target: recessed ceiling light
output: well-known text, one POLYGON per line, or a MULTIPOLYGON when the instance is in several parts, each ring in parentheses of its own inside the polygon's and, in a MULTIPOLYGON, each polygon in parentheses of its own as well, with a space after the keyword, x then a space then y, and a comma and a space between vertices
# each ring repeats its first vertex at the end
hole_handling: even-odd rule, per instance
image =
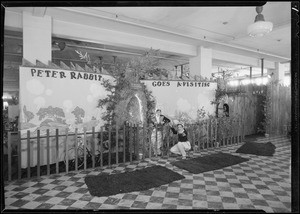
POLYGON ((224 25, 228 24, 228 22, 226 21, 221 23, 224 25))
POLYGON ((282 41, 280 40, 282 39, 277 39, 278 42, 282 41))

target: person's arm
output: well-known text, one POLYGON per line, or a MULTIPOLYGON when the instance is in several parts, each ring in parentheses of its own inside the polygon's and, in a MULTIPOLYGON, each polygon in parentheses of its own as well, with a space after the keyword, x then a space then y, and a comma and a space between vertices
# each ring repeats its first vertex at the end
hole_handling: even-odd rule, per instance
POLYGON ((164 116, 163 120, 164 122, 165 123, 169 123, 170 121, 170 119, 164 116))
POLYGON ((177 132, 172 126, 171 129, 173 133, 173 134, 177 134, 177 132))
POLYGON ((186 138, 188 137, 188 133, 187 133, 186 129, 184 129, 184 133, 186 138))

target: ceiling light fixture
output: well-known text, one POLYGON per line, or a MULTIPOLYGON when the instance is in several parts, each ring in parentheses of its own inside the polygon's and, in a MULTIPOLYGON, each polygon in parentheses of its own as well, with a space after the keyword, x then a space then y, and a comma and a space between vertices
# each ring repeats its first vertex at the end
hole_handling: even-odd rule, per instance
POLYGON ((256 8, 256 12, 258 13, 255 18, 255 20, 253 24, 249 25, 247 31, 249 36, 254 37, 261 37, 268 33, 272 31, 273 27, 273 24, 274 23, 265 21, 264 17, 261 13, 263 9, 263 7, 261 6, 257 6, 256 8))

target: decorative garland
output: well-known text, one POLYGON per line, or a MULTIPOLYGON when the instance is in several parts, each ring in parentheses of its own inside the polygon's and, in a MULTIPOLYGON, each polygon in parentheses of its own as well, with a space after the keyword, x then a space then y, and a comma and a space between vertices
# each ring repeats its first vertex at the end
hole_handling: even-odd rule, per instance
POLYGON ((278 81, 273 81, 267 84, 266 92, 265 94, 261 94, 265 97, 265 100, 263 102, 263 110, 264 118, 262 123, 261 121, 261 127, 263 127, 259 129, 258 132, 261 132, 266 134, 270 134, 271 129, 270 124, 271 126, 271 119, 272 103, 273 103, 271 98, 272 96, 272 89, 275 84, 278 84, 278 81))
POLYGON ((215 95, 215 99, 212 101, 211 102, 212 106, 214 104, 218 106, 221 101, 231 96, 232 97, 240 96, 245 94, 245 91, 244 91, 240 89, 227 89, 227 81, 219 78, 218 81, 217 79, 218 84, 215 95))

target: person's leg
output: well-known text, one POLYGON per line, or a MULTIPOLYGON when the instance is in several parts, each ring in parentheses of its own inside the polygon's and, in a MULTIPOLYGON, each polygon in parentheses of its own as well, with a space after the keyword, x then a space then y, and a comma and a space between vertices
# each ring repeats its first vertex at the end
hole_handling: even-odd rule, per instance
POLYGON ((157 154, 160 155, 161 155, 162 140, 162 133, 163 132, 159 131, 157 133, 157 154))
POLYGON ((176 144, 172 147, 171 147, 170 151, 175 154, 181 155, 180 150, 178 148, 178 144, 176 144))
MULTIPOLYGON (((191 145, 189 141, 185 141, 187 142, 182 142, 182 143, 185 153, 190 150, 191 150, 191 145)), ((184 159, 186 158, 186 154, 184 157, 183 155, 183 159, 184 159)))
POLYGON ((157 147, 156 143, 157 145, 156 137, 156 133, 155 128, 152 132, 151 137, 151 143, 154 154, 155 156, 157 153, 157 147))
POLYGON ((191 149, 191 145, 189 141, 185 141, 187 142, 182 142, 182 144, 184 148, 185 151, 189 151, 191 149))
POLYGON ((177 146, 178 144, 178 149, 183 158, 186 158, 186 154, 184 144, 183 142, 178 142, 177 146))

